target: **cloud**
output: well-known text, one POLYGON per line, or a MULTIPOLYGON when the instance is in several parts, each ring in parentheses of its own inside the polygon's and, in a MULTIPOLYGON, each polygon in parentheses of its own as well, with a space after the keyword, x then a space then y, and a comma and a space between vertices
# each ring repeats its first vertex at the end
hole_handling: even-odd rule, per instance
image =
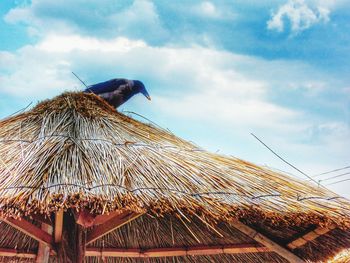
POLYGON ((130 36, 135 38, 139 38, 143 37, 148 40, 156 38, 164 38, 167 34, 166 30, 163 28, 155 6, 152 2, 144 0, 135 0, 132 5, 125 10, 119 13, 112 14, 109 19, 111 24, 115 26, 119 34, 126 36, 130 36))
POLYGON ((200 3, 198 11, 203 13, 204 15, 214 17, 218 15, 217 10, 214 4, 208 1, 207 1, 200 3))
POLYGON ((77 35, 60 35, 62 36, 54 35, 48 35, 44 40, 39 43, 36 47, 41 50, 51 52, 70 52, 75 50, 86 51, 92 50, 104 52, 107 52, 111 51, 116 52, 121 52, 131 50, 135 48, 144 47, 146 46, 145 42, 139 40, 133 41, 123 37, 115 38, 111 40, 100 40, 95 38, 89 37, 84 37, 77 35))
POLYGON ((122 1, 118 2, 111 0, 105 0, 103 4, 98 1, 85 1, 81 0, 73 1, 64 0, 60 1, 40 0, 33 0, 30 4, 11 9, 4 17, 5 21, 12 24, 19 23, 24 23, 28 25, 28 32, 32 35, 40 37, 55 34, 80 34, 109 39, 119 36, 123 36, 136 39, 142 38, 151 43, 156 40, 160 40, 167 36, 167 31, 163 28, 154 3, 146 0, 134 0, 131 4, 122 1))
POLYGON ((30 46, 23 48, 10 56, 10 60, 8 65, 1 65, 0 70, 0 94, 25 99, 29 97, 34 101, 38 99, 43 99, 55 93, 64 91, 67 87, 71 87, 74 83, 65 76, 67 71, 69 68, 69 62, 55 54, 48 54, 30 46))
POLYGON ((235 16, 233 12, 224 5, 216 4, 210 1, 204 1, 200 3, 195 5, 191 8, 187 9, 193 14, 197 16, 212 19, 222 20, 233 19, 235 16))
POLYGON ((278 11, 272 14, 270 19, 267 23, 267 28, 270 30, 274 30, 282 33, 285 29, 286 20, 290 23, 290 30, 293 34, 297 34, 307 29, 316 24, 321 23, 326 23, 330 20, 329 17, 330 10, 323 6, 319 5, 313 8, 308 6, 304 0, 289 0, 286 4, 282 5, 278 10, 278 11))

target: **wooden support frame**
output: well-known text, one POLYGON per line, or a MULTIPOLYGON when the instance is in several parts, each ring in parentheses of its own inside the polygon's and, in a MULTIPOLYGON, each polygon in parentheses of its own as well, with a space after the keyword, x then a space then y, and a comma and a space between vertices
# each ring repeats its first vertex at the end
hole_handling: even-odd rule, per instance
POLYGON ((76 232, 76 238, 77 242, 76 245, 76 263, 83 263, 86 249, 85 238, 83 237, 85 237, 83 229, 83 227, 79 225, 77 225, 76 232))
POLYGON ((44 223, 48 225, 53 225, 53 223, 50 218, 49 216, 41 214, 30 214, 29 217, 30 218, 41 223, 44 223))
POLYGON ((83 209, 78 212, 79 211, 74 211, 74 216, 77 224, 83 227, 84 228, 88 228, 93 226, 96 218, 96 216, 92 214, 91 213, 90 211, 86 209, 83 209))
POLYGON ((235 222, 231 222, 231 225, 240 231, 271 250, 272 251, 278 254, 282 257, 294 263, 304 263, 305 261, 300 258, 296 255, 287 249, 278 244, 260 233, 252 228, 246 225, 239 221, 233 221, 235 222))
POLYGON ((121 257, 138 258, 161 257, 187 256, 206 255, 230 254, 245 253, 254 253, 269 252, 270 248, 258 246, 255 244, 233 244, 235 245, 213 246, 208 246, 180 247, 165 248, 139 249, 129 249, 107 248, 102 249, 100 248, 87 248, 86 251, 85 256, 90 257, 121 257))
POLYGON ((52 236, 43 230, 34 225, 22 218, 17 219, 11 218, 5 218, 7 219, 2 219, 2 220, 16 229, 31 237, 39 242, 44 244, 50 248, 51 249, 53 249, 53 240, 52 236))
POLYGON ((88 228, 93 226, 100 225, 106 222, 114 217, 118 215, 122 212, 118 211, 114 211, 109 213, 110 214, 96 215, 98 216, 93 215, 87 210, 80 210, 79 212, 75 211, 74 210, 74 214, 76 221, 76 223, 84 227, 84 228, 88 228))
POLYGON ((288 243, 287 247, 291 249, 295 249, 306 244, 306 243, 315 239, 327 233, 332 230, 337 226, 333 225, 327 228, 322 227, 318 227, 315 229, 307 233, 302 236, 295 239, 289 243, 288 243))
MULTIPOLYGON (((50 247, 42 243, 39 243, 39 245, 36 259, 36 263, 47 263, 49 262, 50 252, 50 247)), ((51 235, 52 235, 53 230, 52 226, 44 223, 42 223, 41 229, 51 235)))
POLYGON ((61 209, 57 211, 55 215, 55 220, 54 237, 54 242, 56 243, 60 243, 62 240, 63 222, 64 211, 61 209))
POLYGON ((142 213, 136 213, 128 211, 123 211, 123 212, 116 215, 102 224, 96 226, 87 234, 86 245, 93 242, 98 239, 107 234, 117 229, 143 215, 142 213))
POLYGON ((120 211, 113 211, 108 214, 100 215, 96 216, 96 217, 94 221, 94 225, 100 225, 108 221, 114 217, 119 215, 120 213, 120 211))
MULTIPOLYGON (((127 257, 136 258, 186 256, 226 254, 274 252, 291 262, 300 263, 304 261, 288 249, 294 249, 304 245, 308 242, 313 240, 327 233, 336 227, 333 225, 327 228, 319 227, 303 235, 296 238, 287 244, 286 248, 268 238, 254 229, 239 221, 234 221, 230 224, 240 231, 256 241, 262 245, 252 244, 239 244, 220 246, 205 246, 183 247, 159 248, 146 249, 100 248, 86 248, 86 245, 117 229, 143 215, 142 213, 136 213, 128 211, 121 212, 117 211, 107 215, 96 216, 96 225, 87 235, 86 242, 82 242, 83 247, 80 252, 80 262, 84 256, 92 257, 94 256, 103 257, 127 257)), ((62 241, 63 218, 63 210, 59 210, 55 215, 55 224, 54 233, 51 225, 43 223, 41 229, 23 218, 16 219, 12 218, 4 218, 0 219, 18 230, 31 237, 39 242, 39 248, 37 253, 5 248, 0 248, 0 256, 7 257, 29 258, 36 259, 36 262, 48 262, 50 254, 56 254, 54 250, 54 240, 57 244, 62 241)), ((82 231, 81 225, 79 226, 80 232, 82 231)))
POLYGON ((21 251, 15 249, 1 248, 0 249, 0 257, 14 257, 23 258, 34 259, 38 256, 37 255, 35 252, 21 251))

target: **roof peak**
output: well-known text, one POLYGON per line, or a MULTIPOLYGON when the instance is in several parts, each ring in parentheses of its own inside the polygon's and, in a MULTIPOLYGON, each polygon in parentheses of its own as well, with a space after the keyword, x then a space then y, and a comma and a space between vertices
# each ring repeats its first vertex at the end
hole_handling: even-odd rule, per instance
POLYGON ((40 114, 46 112, 54 112, 72 109, 86 117, 94 117, 102 115, 112 115, 118 112, 104 100, 100 97, 92 93, 74 92, 67 92, 55 97, 53 99, 45 100, 37 104, 29 113, 36 114, 40 114))

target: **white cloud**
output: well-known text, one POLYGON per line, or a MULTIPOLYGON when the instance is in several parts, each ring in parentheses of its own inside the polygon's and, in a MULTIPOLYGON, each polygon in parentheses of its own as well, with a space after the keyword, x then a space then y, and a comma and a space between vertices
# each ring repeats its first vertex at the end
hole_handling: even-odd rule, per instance
POLYGON ((278 10, 278 11, 272 14, 270 19, 267 23, 267 28, 271 30, 275 30, 282 33, 285 29, 286 20, 290 23, 290 29, 293 34, 296 34, 309 28, 314 25, 318 23, 327 23, 329 20, 329 16, 330 10, 324 6, 319 4, 315 7, 311 7, 303 0, 289 0, 286 4, 282 5, 278 10))
POLYGON ((42 17, 42 12, 49 11, 50 9, 46 7, 47 1, 45 0, 41 1, 35 0, 29 5, 19 6, 12 9, 4 16, 4 21, 10 24, 22 23, 27 24, 27 31, 29 36, 36 37, 40 37, 46 33, 55 32, 53 33, 65 32, 66 34, 76 32, 78 27, 67 20, 61 19, 55 19, 55 17, 45 16, 47 17, 42 17))
POLYGON ((29 10, 27 7, 19 7, 12 9, 4 16, 4 20, 9 23, 26 22, 30 20, 34 19, 29 10))
POLYGON ((200 7, 199 11, 201 11, 204 15, 211 16, 215 16, 213 17, 217 16, 217 10, 214 4, 208 1, 204 1, 206 2, 202 2, 199 7, 200 7))
POLYGON ((5 65, 0 68, 0 72, 5 72, 0 75, 0 93, 22 98, 31 97, 34 101, 37 99, 42 99, 53 94, 55 92, 61 92, 68 87, 72 87, 74 83, 65 76, 70 63, 59 56, 52 54, 49 55, 45 52, 40 51, 39 49, 28 46, 13 54, 10 63, 10 69, 8 69, 9 65, 5 65))
POLYGON ((4 17, 5 21, 9 23, 15 23, 22 22, 28 25, 28 34, 41 37, 48 35, 59 34, 80 34, 110 39, 119 36, 125 36, 131 38, 138 39, 142 37, 149 42, 162 39, 167 36, 168 32, 164 29, 160 20, 154 3, 146 0, 135 0, 130 4, 121 1, 117 2, 113 0, 104 0, 103 4, 99 1, 90 1, 78 0, 74 1, 64 0, 59 1, 43 0, 33 0, 30 4, 11 9, 4 17))
POLYGON ((144 0, 135 0, 131 6, 124 11, 113 14, 109 17, 110 24, 115 26, 115 29, 120 33, 127 36, 131 36, 138 37, 145 36, 145 32, 147 32, 148 37, 145 38, 158 38, 162 37, 167 34, 166 30, 162 26, 155 6, 152 2, 144 0))
POLYGON ((184 12, 189 11, 193 14, 197 16, 202 17, 213 19, 223 20, 228 19, 233 19, 236 15, 229 9, 224 5, 217 5, 210 1, 204 1, 200 3, 195 5, 191 8, 190 7, 185 10, 184 11, 184 12))
POLYGON ((135 48, 141 47, 145 47, 147 45, 142 41, 132 41, 126 38, 121 37, 110 40, 99 40, 95 38, 89 37, 82 37, 78 35, 65 35, 61 36, 55 35, 49 35, 37 45, 37 48, 44 51, 53 52, 70 52, 74 50, 86 51, 93 50, 103 52, 108 52, 112 51, 117 52, 125 52, 135 48))
POLYGON ((4 70, 5 71, 9 71, 7 70, 11 69, 13 62, 15 58, 15 55, 13 53, 6 51, 0 51, 0 69, 4 70))

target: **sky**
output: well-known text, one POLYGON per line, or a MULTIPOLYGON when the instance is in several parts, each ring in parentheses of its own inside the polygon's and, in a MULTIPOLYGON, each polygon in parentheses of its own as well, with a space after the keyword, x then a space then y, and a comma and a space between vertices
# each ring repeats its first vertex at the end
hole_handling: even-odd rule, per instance
MULTIPOLYGON (((72 70, 89 85, 114 78, 138 79, 143 81, 152 98, 151 103, 139 94, 118 109, 124 112, 135 112, 170 130, 175 134, 207 150, 243 159, 290 173, 304 180, 304 176, 280 160, 253 137, 253 133, 286 160, 308 175, 312 176, 350 165, 350 36, 350 0, 274 0, 268 1, 252 0, 202 1, 90 0, 62 1, 40 0, 1 0, 0 5, 0 118, 4 118, 32 103, 30 107, 41 100, 54 97, 65 91, 79 91, 85 87, 71 74, 72 70)), ((350 168, 315 177, 322 184, 339 194, 350 198, 350 168)))

